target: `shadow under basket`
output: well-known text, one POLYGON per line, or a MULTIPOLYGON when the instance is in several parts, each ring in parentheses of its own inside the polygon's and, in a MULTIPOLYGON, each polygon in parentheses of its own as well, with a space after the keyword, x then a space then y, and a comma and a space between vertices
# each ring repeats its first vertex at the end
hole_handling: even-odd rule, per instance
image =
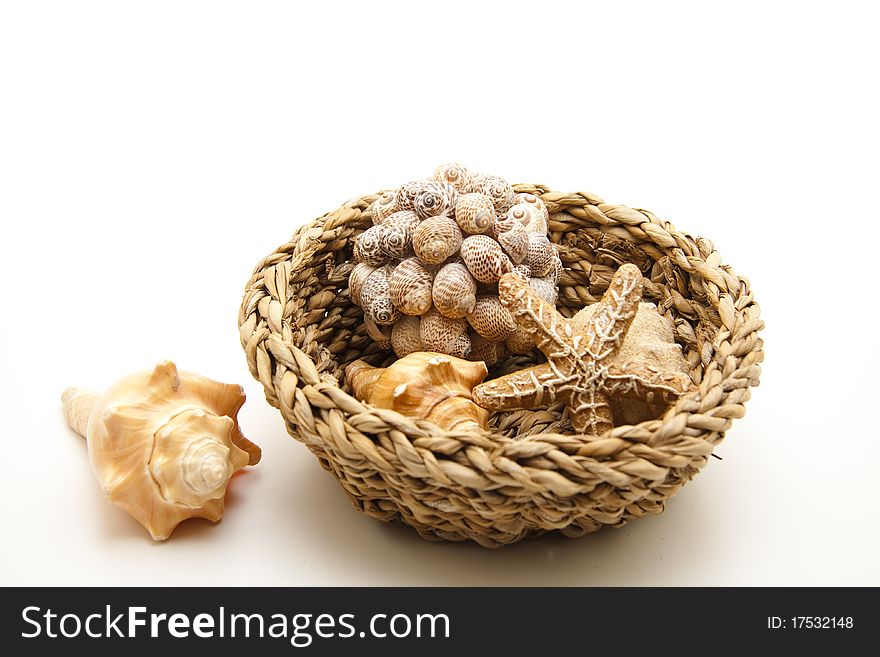
MULTIPOLYGON (((615 428, 598 437, 574 435, 561 407, 493 414, 488 433, 449 433, 432 424, 362 403, 350 395, 344 383, 344 366, 359 358, 380 366, 396 359, 365 334, 362 311, 349 300, 348 285, 354 238, 371 225, 369 207, 376 195, 355 199, 297 230, 290 240, 260 262, 248 283, 239 316, 241 342, 252 374, 264 386, 267 400, 281 411, 289 434, 307 446, 325 469, 333 473, 358 509, 380 521, 402 520, 430 540, 471 540, 493 548, 556 529, 571 538, 664 509, 664 502, 701 469, 735 418, 743 417, 751 386, 758 384, 764 347, 758 333, 763 325, 748 282, 723 263, 710 240, 688 236, 646 211, 608 204, 588 193, 557 193, 543 186, 520 184, 514 190, 541 196, 550 211, 550 239, 557 244, 565 269, 559 284, 558 310, 567 317, 599 299, 619 266, 631 261, 644 273, 644 300, 656 303, 659 312, 672 321, 695 387, 658 419, 615 428)), ((490 377, 537 362, 537 351, 533 357, 516 356, 490 369, 490 377)))

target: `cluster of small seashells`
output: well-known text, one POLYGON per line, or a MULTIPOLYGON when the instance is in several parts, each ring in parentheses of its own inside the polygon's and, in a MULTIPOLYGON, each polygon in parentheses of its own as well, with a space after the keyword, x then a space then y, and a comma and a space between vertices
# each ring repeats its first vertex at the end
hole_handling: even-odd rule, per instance
POLYGON ((509 182, 499 177, 472 173, 458 163, 439 165, 430 179, 410 182, 396 190, 382 193, 371 206, 373 225, 356 239, 354 247, 355 265, 349 277, 350 299, 363 309, 367 333, 384 348, 392 348, 399 358, 417 351, 433 351, 493 364, 509 353, 529 353, 534 344, 498 300, 498 279, 510 271, 522 276, 548 302, 555 305, 562 264, 554 245, 548 239, 548 211, 542 199, 529 193, 515 193, 509 182))

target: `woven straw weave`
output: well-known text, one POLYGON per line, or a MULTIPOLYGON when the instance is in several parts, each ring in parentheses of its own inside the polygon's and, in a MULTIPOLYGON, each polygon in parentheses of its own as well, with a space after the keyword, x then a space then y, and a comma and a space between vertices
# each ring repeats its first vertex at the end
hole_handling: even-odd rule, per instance
MULTIPOLYGON (((288 432, 312 451, 323 467, 335 475, 358 509, 381 521, 402 520, 428 539, 472 540, 491 548, 555 529, 573 537, 662 510, 666 500, 700 470, 735 418, 743 416, 751 387, 758 384, 763 344, 757 332, 763 327, 748 281, 723 264, 709 239, 695 239, 648 212, 609 204, 586 192, 566 194, 523 183, 514 189, 542 196, 551 213, 550 229, 566 269, 560 280, 559 309, 566 316, 599 299, 620 263, 633 262, 644 271, 644 297, 675 323, 675 335, 689 363, 696 390, 681 398, 662 418, 632 426, 619 426, 599 437, 575 436, 560 408, 494 414, 489 433, 459 434, 445 432, 432 424, 364 404, 349 395, 342 380, 345 365, 361 357, 378 366, 394 360, 365 334, 361 310, 349 301, 347 287, 354 238, 370 225, 369 206, 376 195, 355 199, 296 231, 289 241, 259 263, 247 285, 239 316, 240 336, 251 372, 264 386, 267 400, 282 412, 288 432)), ((490 369, 490 376, 524 367, 536 361, 520 355, 490 369)))

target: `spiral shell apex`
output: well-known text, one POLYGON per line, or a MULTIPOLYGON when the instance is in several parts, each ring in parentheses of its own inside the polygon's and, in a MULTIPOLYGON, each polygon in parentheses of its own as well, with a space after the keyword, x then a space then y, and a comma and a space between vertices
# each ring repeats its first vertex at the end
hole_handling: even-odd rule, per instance
POLYGON ((408 257, 412 243, 412 233, 420 221, 418 217, 413 211, 403 210, 390 215, 381 227, 382 231, 380 246, 382 252, 393 258, 402 259, 408 257))
POLYGON ((383 226, 375 225, 366 230, 356 239, 354 247, 354 253, 355 257, 359 262, 374 266, 382 265, 387 259, 387 255, 382 251, 383 231, 383 226))
POLYGON ((457 190, 449 184, 432 181, 426 183, 414 198, 412 207, 419 217, 423 219, 434 216, 450 214, 454 211, 458 195, 457 190))
POLYGON ((496 283, 503 274, 511 271, 513 266, 508 256, 504 254, 499 243, 485 235, 473 235, 463 240, 460 250, 462 260, 475 279, 482 283, 496 283))
POLYGON ((525 203, 513 205, 508 211, 507 215, 522 224, 527 233, 533 233, 546 234, 548 229, 547 219, 542 216, 539 210, 535 207, 525 203))
POLYGON ((471 181, 471 174, 463 165, 456 163, 448 163, 440 165, 436 168, 432 176, 435 180, 446 183, 454 187, 458 192, 463 193, 468 192, 471 181))
POLYGON ((420 325, 421 321, 419 317, 404 315, 397 320, 392 327, 391 332, 391 345, 395 354, 400 358, 417 351, 423 351, 424 347, 420 335, 420 325))
POLYGON ((474 190, 487 196, 492 200, 495 210, 499 212, 505 212, 512 206, 515 194, 512 187, 507 181, 500 177, 496 176, 482 176, 474 187, 474 190))
POLYGON ((391 191, 386 191, 381 193, 377 199, 370 205, 370 211, 374 225, 381 225, 391 215, 400 209, 397 204, 397 198, 395 193, 391 191))
POLYGON ((417 257, 424 263, 428 265, 436 265, 441 263, 458 252, 463 238, 460 228, 455 221, 445 216, 437 216, 424 220, 415 228, 412 238, 412 246, 417 257))
POLYGON ((397 205, 400 210, 413 210, 415 198, 423 189, 426 181, 411 181, 401 186, 396 192, 397 205))
POLYGON ((395 308, 391 299, 388 279, 392 269, 389 265, 385 265, 374 270, 365 281, 360 293, 361 301, 361 306, 366 316, 378 325, 385 325, 392 324, 399 316, 399 310, 395 308))
POLYGON ((392 302, 402 313, 409 315, 420 315, 424 313, 432 306, 432 274, 415 258, 409 258, 404 260, 394 268, 389 277, 389 291, 392 302))
POLYGON ((549 221, 549 212, 547 206, 541 198, 531 193, 519 193, 514 196, 514 205, 524 204, 532 207, 538 212, 538 217, 542 217, 545 222, 549 221))
POLYGON ((68 419, 79 419, 70 425, 86 438, 91 464, 105 498, 122 507, 149 531, 154 540, 166 540, 179 523, 188 518, 198 517, 217 522, 223 514, 226 488, 234 472, 260 461, 260 449, 242 435, 236 417, 245 400, 241 386, 220 383, 194 373, 178 371, 173 362, 165 361, 150 371, 132 374, 120 380, 101 395, 68 388, 62 397, 68 419), (89 408, 75 408, 84 404, 89 408))
POLYGON ((491 228, 495 219, 495 211, 492 199, 482 194, 472 193, 459 195, 455 208, 455 217, 456 221, 463 232, 470 235, 487 233, 491 228))
POLYGON ((455 319, 463 318, 473 311, 476 301, 476 282, 465 266, 459 263, 450 263, 441 268, 434 278, 432 293, 433 304, 440 313, 447 317, 455 319))

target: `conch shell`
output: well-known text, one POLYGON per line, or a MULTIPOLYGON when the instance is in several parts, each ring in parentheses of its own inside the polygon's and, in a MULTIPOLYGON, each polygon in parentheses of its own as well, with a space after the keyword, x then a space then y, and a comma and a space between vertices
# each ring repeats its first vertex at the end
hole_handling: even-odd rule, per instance
POLYGON ((262 451, 242 435, 236 417, 246 398, 240 386, 220 383, 197 374, 178 371, 174 363, 165 361, 150 371, 134 373, 120 380, 102 394, 69 388, 62 395, 65 415, 71 428, 86 438, 91 464, 106 499, 119 505, 143 525, 157 541, 166 540, 181 521, 195 516, 217 522, 222 517, 227 484, 236 471, 259 462, 262 451))
POLYGON ((489 412, 472 402, 472 389, 488 375, 486 365, 483 361, 474 362, 435 352, 415 352, 396 361, 389 368, 376 368, 361 360, 354 361, 346 369, 346 380, 356 398, 379 407, 393 410, 410 417, 425 419, 448 431, 469 432, 487 428, 489 412))

